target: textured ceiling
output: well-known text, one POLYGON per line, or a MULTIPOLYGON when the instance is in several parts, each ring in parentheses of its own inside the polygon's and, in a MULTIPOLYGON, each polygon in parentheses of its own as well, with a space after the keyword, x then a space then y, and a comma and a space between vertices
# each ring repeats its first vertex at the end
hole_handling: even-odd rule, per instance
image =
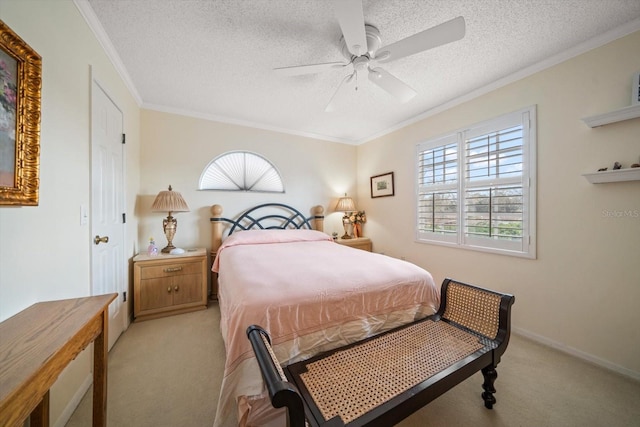
POLYGON ((419 92, 415 98, 403 104, 362 77, 355 92, 339 101, 334 112, 328 113, 323 109, 348 71, 333 70, 319 74, 292 77, 277 75, 272 68, 344 60, 339 49, 340 28, 330 0, 87 0, 76 0, 77 5, 105 46, 144 107, 349 143, 358 143, 383 134, 481 88, 489 86, 558 56, 640 29, 640 0, 363 0, 364 21, 378 28, 386 45, 461 15, 466 20, 466 36, 461 40, 386 64, 383 68, 419 92))

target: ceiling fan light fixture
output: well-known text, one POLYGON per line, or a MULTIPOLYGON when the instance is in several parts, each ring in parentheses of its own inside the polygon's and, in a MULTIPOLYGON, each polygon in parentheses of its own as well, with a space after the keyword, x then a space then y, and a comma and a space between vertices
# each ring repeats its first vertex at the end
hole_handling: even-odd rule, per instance
POLYGON ((369 66, 369 58, 366 56, 361 56, 359 57, 354 59, 353 62, 353 66, 355 71, 361 71, 366 70, 369 66))

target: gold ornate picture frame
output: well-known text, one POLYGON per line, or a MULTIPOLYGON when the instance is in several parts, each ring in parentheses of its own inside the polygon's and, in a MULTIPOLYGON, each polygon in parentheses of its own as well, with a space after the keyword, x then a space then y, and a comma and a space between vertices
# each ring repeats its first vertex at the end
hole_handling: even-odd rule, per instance
POLYGON ((39 173, 42 64, 40 55, 26 43, 0 19, 0 205, 12 205, 37 206, 39 201, 39 173))

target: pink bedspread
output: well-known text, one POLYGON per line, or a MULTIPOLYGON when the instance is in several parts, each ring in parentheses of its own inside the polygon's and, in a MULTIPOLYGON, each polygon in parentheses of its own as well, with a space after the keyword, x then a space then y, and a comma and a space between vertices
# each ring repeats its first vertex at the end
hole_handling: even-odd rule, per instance
MULTIPOLYGON (((221 328, 226 348, 225 380, 232 376, 233 380, 224 381, 220 399, 239 399, 236 389, 246 393, 243 380, 233 373, 242 364, 254 356, 245 332, 250 324, 259 324, 270 333, 274 345, 283 344, 286 350, 277 354, 282 364, 295 360, 303 353, 305 358, 310 356, 316 348, 323 351, 328 349, 325 343, 318 343, 318 334, 325 330, 339 331, 343 325, 363 325, 360 329, 391 313, 402 313, 403 319, 413 320, 437 312, 440 296, 431 276, 427 271, 405 261, 336 244, 325 233, 309 230, 261 230, 240 232, 229 236, 218 251, 213 270, 219 272, 219 297, 221 313, 221 328), (306 345, 288 345, 306 336, 314 336, 313 349, 302 348, 306 345)), ((229 423, 222 419, 230 416, 224 408, 230 406, 228 402, 218 406, 215 425, 235 425, 237 421, 229 423)), ((333 349, 352 339, 346 338, 327 345, 333 349)), ((381 327, 387 329, 398 325, 385 321, 381 327)), ((373 327, 367 334, 379 333, 381 328, 373 327)), ((257 395, 263 390, 253 390, 257 395)))

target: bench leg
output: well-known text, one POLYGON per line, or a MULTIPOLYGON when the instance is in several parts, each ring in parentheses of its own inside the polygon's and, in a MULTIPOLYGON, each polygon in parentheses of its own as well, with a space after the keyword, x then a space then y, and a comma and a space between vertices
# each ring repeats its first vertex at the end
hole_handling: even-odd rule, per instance
POLYGON ((491 409, 496 402, 496 400, 493 394, 496 392, 494 385, 494 382, 498 376, 494 366, 490 365, 481 370, 484 378, 484 382, 482 385, 484 392, 482 393, 482 397, 484 401, 484 404, 487 409, 491 409))

